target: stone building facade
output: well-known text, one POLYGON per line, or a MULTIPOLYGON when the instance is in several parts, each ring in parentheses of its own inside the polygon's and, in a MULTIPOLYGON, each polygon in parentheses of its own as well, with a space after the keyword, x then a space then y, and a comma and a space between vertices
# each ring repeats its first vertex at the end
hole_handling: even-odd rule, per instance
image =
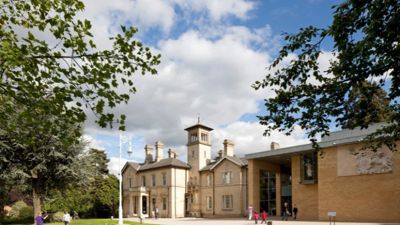
POLYGON ((137 216, 152 217, 157 207, 160 217, 174 218, 187 216, 200 217, 229 217, 244 216, 246 212, 247 198, 247 161, 236 157, 234 153, 234 143, 228 139, 224 141, 224 149, 220 151, 216 159, 211 159, 211 137, 210 133, 213 129, 199 123, 185 129, 188 135, 187 142, 187 163, 178 159, 174 150, 169 149, 167 158, 163 157, 163 146, 162 142, 156 142, 155 149, 149 145, 145 145, 145 159, 144 163, 127 162, 122 170, 123 182, 123 207, 124 217, 133 217, 137 216))
POLYGON ((367 150, 363 151, 361 149, 364 145, 362 139, 383 125, 377 124, 365 130, 345 130, 331 133, 330 137, 324 137, 319 144, 322 148, 321 154, 315 152, 310 144, 284 148, 274 146, 275 150, 261 152, 245 155, 248 161, 249 187, 249 203, 258 211, 263 209, 268 211, 270 215, 281 215, 284 202, 288 202, 291 209, 295 203, 299 211, 298 216, 299 220, 329 220, 328 213, 336 213, 336 221, 368 222, 400 222, 400 212, 398 208, 400 204, 400 142, 397 146, 398 150, 393 152, 384 147, 375 152, 367 150))

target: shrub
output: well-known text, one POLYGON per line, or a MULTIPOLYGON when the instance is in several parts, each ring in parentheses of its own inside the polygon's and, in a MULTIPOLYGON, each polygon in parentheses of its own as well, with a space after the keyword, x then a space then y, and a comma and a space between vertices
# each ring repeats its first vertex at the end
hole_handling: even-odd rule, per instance
POLYGON ((12 209, 9 215, 9 219, 14 220, 20 220, 33 219, 33 209, 32 207, 27 205, 26 203, 22 201, 17 201, 12 207, 12 209))
POLYGON ((63 221, 63 217, 64 213, 59 211, 60 212, 57 212, 53 214, 52 215, 50 219, 52 220, 50 221, 57 222, 61 222, 63 221))

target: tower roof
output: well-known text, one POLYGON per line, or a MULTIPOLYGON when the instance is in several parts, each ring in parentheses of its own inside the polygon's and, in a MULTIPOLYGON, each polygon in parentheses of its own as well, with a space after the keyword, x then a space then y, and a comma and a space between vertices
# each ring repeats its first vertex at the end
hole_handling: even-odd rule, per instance
POLYGON ((212 131, 214 129, 212 128, 211 128, 202 124, 198 123, 199 124, 196 124, 185 129, 187 131, 192 130, 196 128, 200 128, 204 129, 208 131, 212 131))

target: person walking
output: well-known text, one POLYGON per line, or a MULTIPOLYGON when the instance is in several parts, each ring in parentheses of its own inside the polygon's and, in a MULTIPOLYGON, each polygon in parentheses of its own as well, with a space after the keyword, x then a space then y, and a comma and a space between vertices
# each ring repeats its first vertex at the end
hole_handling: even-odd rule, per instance
POLYGON ((285 202, 282 210, 282 220, 287 221, 288 221, 289 211, 288 204, 289 203, 285 202))
POLYGON ((159 210, 157 206, 155 209, 155 219, 158 219, 159 215, 159 210))
POLYGON ((293 211, 293 217, 295 221, 297 218, 298 209, 296 204, 294 204, 293 211))
POLYGON ((253 211, 253 207, 250 205, 248 208, 248 212, 247 210, 248 214, 248 220, 251 220, 252 219, 253 211))
POLYGON ((253 217, 255 221, 255 225, 256 224, 258 223, 259 215, 255 210, 254 213, 253 217))
POLYGON ((261 224, 264 223, 266 224, 267 222, 266 223, 267 215, 267 214, 265 210, 263 210, 261 216, 262 221, 261 224))
POLYGON ((64 212, 63 220, 65 225, 69 225, 71 220, 71 217, 69 213, 68 212, 64 212))
POLYGON ((44 225, 44 220, 49 216, 47 215, 43 217, 41 212, 40 211, 39 216, 38 214, 35 218, 36 225, 44 225))

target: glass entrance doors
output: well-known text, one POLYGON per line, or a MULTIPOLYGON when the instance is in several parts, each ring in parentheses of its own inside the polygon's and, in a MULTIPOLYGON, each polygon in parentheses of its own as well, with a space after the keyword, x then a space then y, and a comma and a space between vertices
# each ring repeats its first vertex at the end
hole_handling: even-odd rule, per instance
POLYGON ((260 209, 261 213, 264 209, 268 214, 268 215, 275 216, 276 214, 276 176, 274 172, 264 171, 266 170, 261 170, 260 173, 260 209))

